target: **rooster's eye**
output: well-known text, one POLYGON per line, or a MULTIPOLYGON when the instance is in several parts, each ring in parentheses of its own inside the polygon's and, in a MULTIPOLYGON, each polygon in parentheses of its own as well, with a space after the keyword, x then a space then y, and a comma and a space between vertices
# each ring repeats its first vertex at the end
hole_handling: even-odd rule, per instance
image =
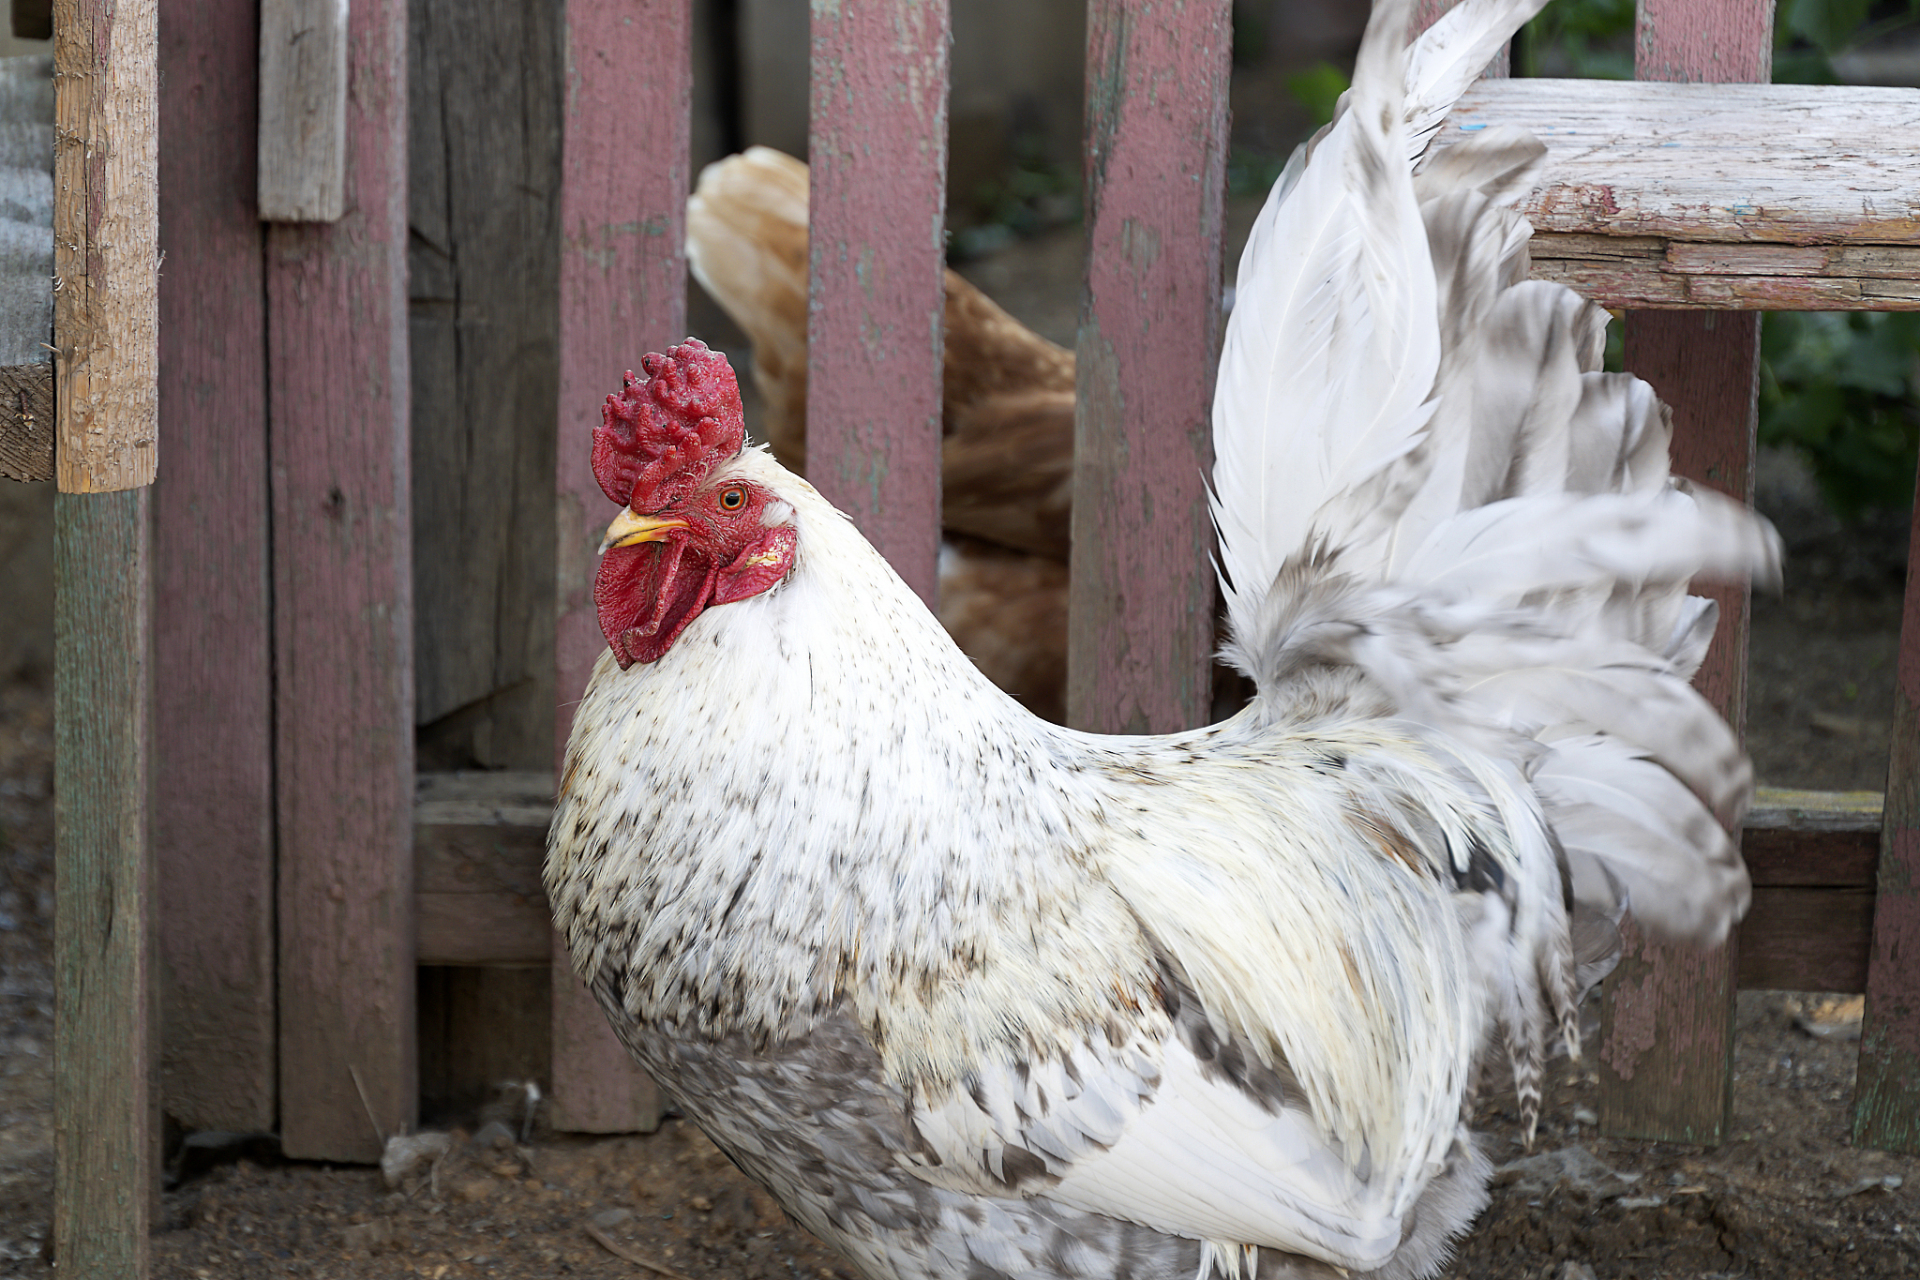
POLYGON ((739 510, 746 504, 746 495, 744 489, 737 487, 731 487, 721 492, 718 499, 721 509, 728 512, 734 512, 739 510))

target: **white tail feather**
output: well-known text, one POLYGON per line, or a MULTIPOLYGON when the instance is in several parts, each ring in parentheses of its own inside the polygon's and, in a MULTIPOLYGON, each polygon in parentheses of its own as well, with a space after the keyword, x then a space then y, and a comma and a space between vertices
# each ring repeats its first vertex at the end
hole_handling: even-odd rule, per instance
POLYGON ((1406 0, 1383 0, 1368 27, 1353 85, 1332 125, 1296 155, 1261 215, 1242 261, 1214 407, 1214 505, 1230 634, 1226 655, 1257 681, 1256 716, 1294 723, 1383 716, 1422 725, 1445 769, 1477 778, 1493 808, 1480 816, 1507 841, 1509 942, 1474 947, 1523 1092, 1536 1099, 1541 1024, 1549 1011, 1571 1027, 1574 973, 1595 974, 1624 902, 1658 936, 1710 943, 1724 937, 1748 905, 1747 875, 1722 824, 1736 824, 1752 792, 1751 770, 1731 729, 1686 681, 1705 654, 1715 610, 1685 593, 1695 576, 1778 578, 1779 538, 1743 505, 1669 476, 1669 418, 1650 388, 1633 376, 1599 372, 1606 314, 1559 285, 1527 280, 1526 225, 1506 204, 1526 188, 1545 148, 1517 130, 1492 130, 1445 149, 1410 176, 1454 100, 1540 0, 1465 0, 1404 55, 1406 0), (1577 951, 1558 889, 1563 871, 1587 924, 1577 951))

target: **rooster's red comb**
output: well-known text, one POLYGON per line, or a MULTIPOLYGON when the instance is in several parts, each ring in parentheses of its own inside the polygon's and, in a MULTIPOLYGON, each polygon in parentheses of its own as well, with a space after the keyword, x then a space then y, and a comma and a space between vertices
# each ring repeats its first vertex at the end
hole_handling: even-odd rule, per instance
POLYGON ((645 378, 626 373, 622 392, 606 397, 602 426, 593 433, 592 468, 604 492, 614 502, 643 512, 659 510, 693 489, 713 468, 739 454, 744 446, 743 412, 736 379, 724 355, 691 338, 663 354, 646 354, 641 363, 645 378))

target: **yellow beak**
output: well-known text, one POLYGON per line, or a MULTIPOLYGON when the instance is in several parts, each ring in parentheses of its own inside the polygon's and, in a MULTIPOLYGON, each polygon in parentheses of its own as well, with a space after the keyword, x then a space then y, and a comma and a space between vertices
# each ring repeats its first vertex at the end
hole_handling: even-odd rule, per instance
POLYGON ((669 530, 688 527, 686 521, 637 515, 630 509, 625 509, 610 524, 599 550, 601 554, 613 549, 662 539, 669 530))

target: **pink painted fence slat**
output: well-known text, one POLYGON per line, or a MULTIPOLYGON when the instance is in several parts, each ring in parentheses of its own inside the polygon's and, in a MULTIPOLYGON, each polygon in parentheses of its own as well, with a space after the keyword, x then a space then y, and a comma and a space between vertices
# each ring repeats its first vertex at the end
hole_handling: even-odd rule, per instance
POLYGON ((405 40, 405 0, 357 0, 352 4, 346 213, 337 224, 278 224, 268 231, 267 300, 270 374, 278 778, 281 1100, 283 1145, 292 1157, 377 1161, 379 1136, 412 1125, 417 1104, 412 868, 413 741, 409 524, 405 40))
POLYGON ((1863 1028, 1853 1113, 1853 1140, 1857 1145, 1920 1153, 1920 520, 1913 527, 1894 706, 1892 745, 1880 848, 1863 1028))
MULTIPOLYGON (((691 0, 642 0, 632 5, 573 0, 568 5, 561 223, 556 645, 557 689, 556 762, 564 748, 574 708, 605 645, 591 600, 597 546, 613 511, 589 467, 591 435, 605 398, 644 356, 685 338, 684 204, 690 184, 691 0)), ((571 967, 564 945, 556 936, 553 953, 553 1122, 558 1129, 597 1132, 648 1130, 658 1124, 659 1109, 652 1083, 633 1065, 571 967)))
POLYGON ((1069 596, 1068 721, 1077 727, 1106 732, 1168 732, 1205 723, 1210 711, 1215 592, 1204 482, 1211 459, 1209 408, 1219 349, 1231 6, 1228 0, 1143 5, 1129 0, 1092 0, 1088 27, 1086 188, 1088 263, 1078 339, 1073 542, 1069 596))
MULTIPOLYGON (((1734 997, 1737 960, 1734 941, 1710 953, 1652 945, 1628 927, 1624 958, 1609 980, 1599 1064, 1602 1124, 1606 1132, 1710 1144, 1721 1142, 1730 1118, 1734 997)), ((1750 502, 1757 396, 1759 317, 1755 314, 1709 315, 1687 312, 1632 312, 1626 320, 1626 367, 1646 378, 1674 410, 1674 470, 1750 502)), ((1693 82, 1764 82, 1770 78, 1773 6, 1769 0, 1641 0, 1635 46, 1638 79, 1693 82)), ((1738 729, 1744 725, 1748 589, 1744 587, 1716 589, 1721 611, 1716 638, 1696 682, 1738 729)))
POLYGON ((948 0, 813 0, 811 33, 809 378, 807 412, 809 478, 845 512, 930 607, 936 603, 939 529, 948 75, 948 0))
POLYGON ((189 1128, 259 1131, 276 1122, 273 807, 266 424, 267 400, 262 231, 252 206, 257 86, 257 0, 207 0, 193 14, 171 5, 160 10, 160 235, 166 262, 160 281, 159 406, 167 457, 152 494, 154 581, 154 845, 158 870, 162 1007, 162 1087, 166 1111, 189 1128))

